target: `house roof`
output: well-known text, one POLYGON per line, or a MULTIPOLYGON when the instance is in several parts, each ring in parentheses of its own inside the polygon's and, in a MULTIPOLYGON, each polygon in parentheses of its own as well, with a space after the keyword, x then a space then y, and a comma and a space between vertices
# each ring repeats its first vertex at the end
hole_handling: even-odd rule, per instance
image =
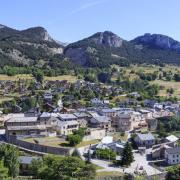
POLYGON ((87 113, 83 112, 78 112, 73 114, 75 115, 75 116, 80 118, 85 117, 89 117, 89 115, 87 113))
POLYGON ((67 120, 76 119, 78 118, 74 115, 72 114, 59 114, 59 117, 63 120, 67 120))
POLYGON ((7 122, 36 122, 37 121, 37 117, 12 117, 14 118, 10 118, 7 122))
POLYGON ((51 114, 48 112, 44 112, 39 116, 42 118, 46 118, 51 117, 51 114))
POLYGON ((61 127, 61 126, 74 125, 78 125, 79 123, 75 120, 71 120, 73 121, 59 121, 58 120, 57 125, 61 127))
POLYGON ((177 147, 166 149, 166 152, 169 154, 180 154, 180 146, 178 147, 177 147))
POLYGON ((144 141, 149 140, 154 140, 155 139, 153 135, 150 133, 144 134, 138 133, 137 135, 140 139, 140 140, 144 141))
POLYGON ((110 122, 110 118, 105 116, 99 116, 91 118, 100 123, 106 123, 110 122))
POLYGON ((113 113, 117 112, 113 109, 109 108, 108 108, 101 109, 101 112, 106 113, 113 113))
POLYGON ((19 162, 22 164, 31 164, 32 160, 33 160, 42 159, 38 157, 22 156, 19 156, 19 162))
POLYGON ((172 135, 171 135, 167 137, 166 136, 166 140, 171 141, 169 142, 174 142, 178 140, 178 138, 176 136, 172 135))
POLYGON ((36 125, 32 126, 8 126, 7 129, 8 130, 14 131, 13 130, 15 131, 22 130, 44 130, 49 126, 43 125, 36 125))

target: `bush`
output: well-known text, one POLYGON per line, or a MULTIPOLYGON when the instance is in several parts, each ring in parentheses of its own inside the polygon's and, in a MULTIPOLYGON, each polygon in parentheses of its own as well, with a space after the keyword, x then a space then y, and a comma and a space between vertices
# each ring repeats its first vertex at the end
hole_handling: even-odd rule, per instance
POLYGON ((75 146, 81 142, 81 136, 77 134, 78 135, 71 134, 73 135, 69 135, 68 134, 67 139, 69 142, 70 146, 75 146))
POLYGON ((97 149, 95 152, 94 156, 97 156, 98 158, 107 159, 115 160, 116 156, 116 153, 114 152, 110 149, 97 149))

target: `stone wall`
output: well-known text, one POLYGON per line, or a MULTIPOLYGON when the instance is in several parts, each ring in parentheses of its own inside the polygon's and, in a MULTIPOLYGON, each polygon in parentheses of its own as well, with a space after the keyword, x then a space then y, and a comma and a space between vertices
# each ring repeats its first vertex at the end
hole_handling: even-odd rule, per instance
POLYGON ((73 153, 74 149, 75 148, 61 147, 55 147, 42 145, 29 142, 25 141, 22 139, 16 139, 16 137, 12 136, 11 136, 9 143, 25 148, 33 151, 37 151, 39 152, 52 154, 61 155, 65 156, 70 155, 73 153))

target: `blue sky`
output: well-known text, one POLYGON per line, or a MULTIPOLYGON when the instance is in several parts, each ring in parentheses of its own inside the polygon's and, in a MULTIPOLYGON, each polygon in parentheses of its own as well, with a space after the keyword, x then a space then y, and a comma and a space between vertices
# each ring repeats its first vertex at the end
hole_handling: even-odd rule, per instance
POLYGON ((25 29, 29 27, 40 26, 45 27, 53 38, 65 42, 72 42, 83 38, 92 35, 93 33, 102 31, 109 30, 117 34, 121 37, 128 40, 132 39, 137 36, 148 32, 151 33, 159 33, 168 35, 180 41, 180 0, 0 0, 0 23, 17 29, 25 29))

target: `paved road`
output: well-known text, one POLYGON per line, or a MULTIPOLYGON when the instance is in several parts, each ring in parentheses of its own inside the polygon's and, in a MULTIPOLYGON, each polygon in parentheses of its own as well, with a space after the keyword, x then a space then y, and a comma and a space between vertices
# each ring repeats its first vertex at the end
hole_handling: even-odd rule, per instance
POLYGON ((147 163, 149 162, 146 159, 146 155, 144 155, 146 154, 142 155, 139 153, 133 153, 134 155, 134 161, 131 165, 130 167, 125 169, 125 172, 130 173, 134 173, 135 170, 140 168, 141 165, 145 171, 146 171, 147 175, 151 176, 149 175, 160 174, 161 172, 147 163))
MULTIPOLYGON (((149 175, 160 174, 161 172, 148 164, 148 161, 146 159, 146 154, 142 155, 139 153, 135 153, 134 151, 133 156, 134 154, 134 161, 131 165, 131 166, 127 168, 123 171, 123 168, 121 167, 115 167, 111 166, 109 161, 107 161, 96 159, 92 159, 91 162, 96 165, 101 167, 104 169, 97 170, 98 172, 103 171, 116 171, 120 172, 134 173, 134 172, 137 168, 139 171, 140 166, 143 166, 143 169, 146 170, 147 175, 149 175)), ((81 155, 82 159, 84 159, 83 156, 83 152, 89 147, 82 147, 78 149, 81 155)))

